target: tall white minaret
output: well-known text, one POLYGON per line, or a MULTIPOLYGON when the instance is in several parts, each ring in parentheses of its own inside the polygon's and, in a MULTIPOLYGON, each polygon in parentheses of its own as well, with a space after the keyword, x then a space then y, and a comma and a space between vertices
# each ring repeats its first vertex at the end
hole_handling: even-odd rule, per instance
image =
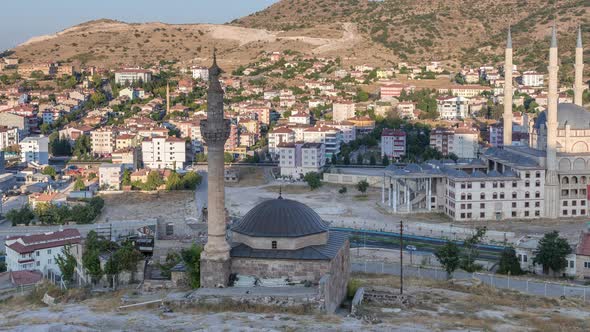
POLYGON ((577 43, 575 55, 575 71, 574 94, 574 103, 579 106, 583 106, 583 94, 584 90, 583 81, 583 77, 584 63, 583 54, 582 37, 581 26, 578 29, 577 43))
POLYGON ((503 125, 503 146, 510 146, 512 143, 512 123, 513 115, 512 111, 513 105, 513 54, 512 45, 511 30, 509 26, 505 54, 504 75, 505 79, 504 88, 504 102, 503 125))
POLYGON ((551 45, 550 50, 548 71, 549 75, 548 92, 548 99, 547 120, 546 124, 547 130, 546 169, 545 194, 545 209, 547 218, 557 218, 559 209, 559 183, 557 173, 557 147, 556 149, 558 119, 557 121, 558 99, 558 58, 557 35, 556 26, 554 25, 552 31, 551 45))

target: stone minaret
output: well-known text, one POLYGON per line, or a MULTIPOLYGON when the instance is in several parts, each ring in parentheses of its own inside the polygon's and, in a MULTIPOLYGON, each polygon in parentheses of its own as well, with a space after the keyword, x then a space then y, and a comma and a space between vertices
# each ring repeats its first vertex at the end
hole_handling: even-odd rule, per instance
POLYGON ((557 117, 558 105, 558 59, 557 34, 555 24, 552 30, 552 35, 549 59, 548 74, 549 72, 548 96, 547 123, 546 121, 547 132, 546 167, 547 169, 546 174, 545 191, 546 189, 545 201, 546 217, 551 218, 557 218, 559 206, 559 183, 557 173, 557 159, 556 152, 557 131, 558 121, 557 117))
POLYGON ((577 43, 575 55, 575 72, 574 95, 574 103, 579 106, 583 106, 583 91, 584 93, 583 79, 584 61, 583 54, 582 37, 581 26, 578 29, 577 43))
POLYGON ((512 121, 513 115, 512 111, 513 103, 513 56, 511 32, 510 28, 508 28, 507 43, 505 53, 504 76, 505 76, 504 93, 504 102, 503 125, 503 146, 510 146, 512 143, 512 121))
POLYGON ((224 92, 219 81, 221 69, 217 66, 215 53, 213 64, 209 71, 209 84, 207 100, 208 104, 206 120, 201 120, 201 132, 207 145, 208 153, 208 234, 207 243, 201 256, 201 287, 215 287, 219 285, 227 286, 231 267, 230 254, 230 247, 226 239, 226 225, 224 179, 224 145, 230 133, 230 120, 224 118, 223 102, 224 92))
POLYGON ((169 82, 167 82, 166 93, 166 110, 167 110, 166 114, 170 114, 170 89, 169 82))

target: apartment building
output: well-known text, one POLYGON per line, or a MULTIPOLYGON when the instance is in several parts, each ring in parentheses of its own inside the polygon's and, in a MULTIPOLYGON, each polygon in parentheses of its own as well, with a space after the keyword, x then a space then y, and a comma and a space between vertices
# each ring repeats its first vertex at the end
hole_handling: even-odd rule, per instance
POLYGON ((303 135, 303 141, 306 143, 322 143, 325 147, 325 154, 326 158, 332 158, 332 156, 340 154, 340 147, 343 140, 342 133, 339 129, 333 127, 320 125, 320 126, 311 127, 304 130, 303 135))
POLYGON ((465 127, 453 128, 437 128, 431 132, 430 141, 430 146, 439 151, 446 156, 452 153, 456 155, 457 157, 470 159, 477 158, 479 147, 479 129, 466 126, 465 127))
POLYGON ((282 143, 278 146, 280 157, 279 164, 281 176, 299 179, 303 177, 310 172, 321 172, 321 171, 325 165, 326 159, 324 144, 320 143, 308 143, 299 142, 295 143, 282 143))
POLYGON ((443 120, 447 120, 464 119, 468 117, 469 113, 469 100, 463 97, 438 97, 437 100, 437 111, 439 114, 439 119, 443 120))
POLYGON ((117 84, 126 85, 141 81, 142 82, 150 82, 153 74, 149 70, 145 70, 140 68, 123 68, 115 72, 115 81, 117 84))
POLYGON ((96 155, 110 155, 116 148, 116 138, 118 134, 118 129, 114 127, 102 127, 92 131, 90 135, 92 152, 96 155))
POLYGON ((0 126, 0 149, 3 150, 10 146, 16 145, 19 144, 20 140, 18 128, 11 128, 3 126, 0 126))
POLYGON ((406 135, 405 131, 386 128, 382 130, 381 141, 381 157, 386 156, 391 159, 398 159, 406 155, 406 135))
POLYGON ((278 148, 279 145, 285 143, 295 143, 296 139, 295 131, 289 128, 285 127, 279 127, 274 129, 268 133, 268 141, 269 153, 273 156, 279 155, 280 151, 278 148))
POLYGON ((356 114, 355 103, 351 101, 340 101, 333 103, 332 109, 333 117, 333 121, 338 122, 344 121, 351 118, 355 117, 356 114))
POLYGON ((142 159, 145 167, 153 169, 183 169, 186 162, 186 142, 183 138, 169 137, 154 137, 152 138, 147 138, 142 141, 142 159))
POLYGON ((48 137, 40 136, 42 137, 27 137, 19 143, 20 148, 21 152, 21 162, 28 163, 35 163, 41 165, 47 165, 49 161, 49 141, 48 137))
POLYGON ((104 163, 99 166, 99 185, 102 190, 121 190, 121 183, 123 175, 124 168, 122 164, 114 164, 104 163))

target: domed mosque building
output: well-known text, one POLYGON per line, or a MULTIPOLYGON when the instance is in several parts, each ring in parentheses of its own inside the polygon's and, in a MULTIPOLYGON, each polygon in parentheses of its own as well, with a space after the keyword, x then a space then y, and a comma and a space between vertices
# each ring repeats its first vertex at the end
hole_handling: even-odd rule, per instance
POLYGON ((339 299, 338 302, 344 299, 350 271, 349 244, 348 235, 342 232, 330 231, 328 226, 316 212, 305 204, 280 197, 265 201, 252 208, 245 216, 232 227, 231 269, 232 273, 238 277, 243 276, 253 277, 263 284, 265 280, 287 280, 291 283, 309 283, 328 290, 333 298, 339 299))

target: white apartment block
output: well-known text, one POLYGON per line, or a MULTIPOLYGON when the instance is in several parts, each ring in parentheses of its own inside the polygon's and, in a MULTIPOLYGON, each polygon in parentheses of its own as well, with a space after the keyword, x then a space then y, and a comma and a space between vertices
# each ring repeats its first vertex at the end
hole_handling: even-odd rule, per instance
POLYGON ((439 114, 439 118, 443 120, 448 120, 463 119, 467 118, 469 111, 469 100, 463 97, 442 97, 437 99, 437 111, 439 114))
POLYGON ((355 107, 355 103, 351 101, 342 101, 333 103, 333 121, 338 122, 344 121, 351 118, 355 117, 356 113, 355 107))
POLYGON ((9 146, 15 145, 19 143, 19 132, 18 128, 17 128, 0 127, 0 149, 4 150, 5 149, 9 146))
POLYGON ((209 76, 209 72, 207 67, 197 66, 193 66, 191 69, 193 79, 199 79, 204 81, 208 81, 209 76))
POLYGON ((186 142, 184 139, 173 137, 152 137, 154 138, 145 139, 142 143, 142 159, 145 167, 153 169, 183 169, 186 161, 186 142))
POLYGON ((299 179, 303 177, 308 173, 313 172, 320 172, 325 165, 326 160, 324 144, 318 143, 307 143, 299 142, 297 143, 283 143, 278 146, 280 153, 279 165, 281 173, 281 176, 299 179))
POLYGON ((324 144, 325 148, 325 152, 326 158, 332 158, 332 156, 340 153, 340 147, 343 140, 342 133, 339 129, 333 127, 320 125, 320 126, 311 127, 304 130, 303 135, 303 141, 306 143, 320 143, 324 144))
POLYGON ((522 74, 522 75, 520 79, 522 85, 532 87, 542 87, 544 84, 544 75, 536 72, 537 71, 527 71, 522 74))
POLYGON ((297 113, 290 115, 288 119, 289 123, 304 124, 310 124, 311 120, 311 118, 309 114, 301 113, 297 113))
POLYGON ((147 70, 145 70, 138 68, 125 68, 115 72, 115 82, 118 84, 125 85, 130 84, 141 81, 142 82, 150 82, 152 77, 151 72, 147 70))
POLYGON ((406 154, 406 133, 401 130, 396 130, 387 128, 383 130, 381 138, 381 157, 386 156, 389 158, 398 159, 402 157, 406 154))
POLYGON ((415 113, 414 113, 416 109, 416 104, 412 102, 401 102, 397 104, 396 108, 398 116, 403 119, 415 120, 416 118, 415 113))
POLYGON ((40 136, 42 137, 27 137, 22 141, 19 144, 21 151, 21 162, 28 163, 35 163, 41 165, 47 165, 49 161, 49 146, 48 148, 49 141, 48 137, 40 136))
POLYGON ((101 189, 108 190, 121 190, 121 183, 123 175, 124 168, 122 164, 112 164, 104 163, 99 166, 99 185, 101 189))
POLYGON ((112 153, 116 148, 116 137, 118 132, 115 128, 111 127, 102 127, 91 132, 91 146, 93 154, 102 155, 108 155, 112 153))
POLYGON ((437 128, 431 132, 430 139, 430 146, 439 151, 446 156, 452 153, 461 158, 471 159, 476 158, 479 150, 479 131, 477 128, 463 127, 457 128, 437 128))
POLYGON ((75 255, 81 252, 81 235, 77 229, 64 229, 64 230, 39 234, 20 236, 12 236, 7 238, 5 242, 6 259, 6 263, 8 271, 38 270, 45 276, 52 275, 62 275, 57 263, 56 258, 63 253, 66 247, 69 247, 70 252, 75 255))
POLYGON ((269 153, 274 156, 277 156, 279 153, 278 145, 282 143, 294 143, 296 140, 296 136, 295 131, 289 128, 285 127, 280 127, 274 129, 268 133, 268 139, 269 153))

